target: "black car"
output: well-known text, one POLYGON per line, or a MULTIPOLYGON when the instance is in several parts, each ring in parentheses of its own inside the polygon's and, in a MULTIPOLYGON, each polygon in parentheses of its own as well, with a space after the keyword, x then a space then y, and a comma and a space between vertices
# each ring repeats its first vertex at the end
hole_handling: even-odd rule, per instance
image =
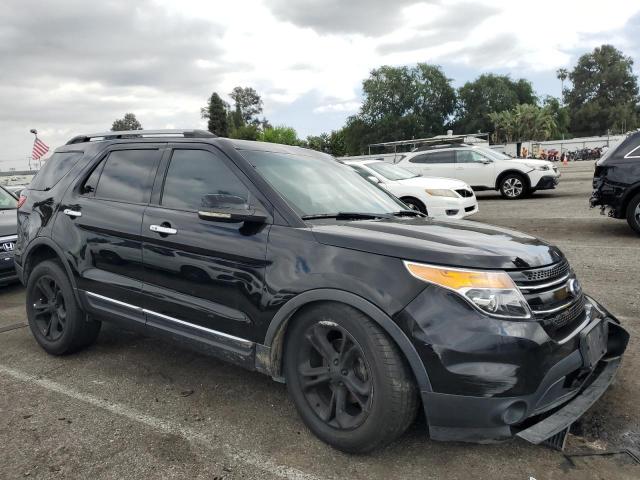
POLYGON ((14 250, 17 237, 17 217, 16 213, 17 203, 17 198, 7 190, 0 186, 0 287, 17 281, 17 277, 14 265, 14 250))
POLYGON ((613 218, 626 219, 630 227, 640 235, 640 130, 630 135, 615 147, 607 151, 596 163, 593 184, 594 190, 590 200, 591 207, 600 206, 603 214, 609 209, 608 215, 613 218))
POLYGON ((618 368, 629 336, 613 315, 584 292, 562 251, 526 234, 471 222, 441 222, 412 210, 328 155, 296 147, 217 138, 206 132, 189 130, 177 132, 124 132, 77 136, 56 151, 23 195, 27 199, 19 209, 16 266, 25 285, 28 320, 35 339, 49 353, 61 356, 94 343, 103 320, 166 337, 284 382, 303 420, 319 438, 339 449, 351 452, 368 451, 395 440, 413 421, 419 408, 425 412, 431 439, 481 441, 508 438, 516 434, 537 444, 550 438, 560 445, 568 427, 606 390, 618 368))

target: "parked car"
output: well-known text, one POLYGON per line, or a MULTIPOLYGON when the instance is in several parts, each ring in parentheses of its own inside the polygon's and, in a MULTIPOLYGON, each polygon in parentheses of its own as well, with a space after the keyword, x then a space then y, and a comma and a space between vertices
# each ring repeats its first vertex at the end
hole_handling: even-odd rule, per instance
POLYGON ((626 219, 629 225, 636 233, 640 234, 640 130, 623 140, 616 146, 609 148, 603 156, 596 163, 593 181, 593 191, 590 201, 591 207, 600 206, 603 215, 608 208, 608 216, 619 219, 626 219))
POLYGON ((350 166, 364 178, 378 184, 400 199, 407 205, 414 209, 433 217, 442 218, 461 219, 478 212, 478 203, 473 191, 466 183, 452 179, 422 176, 386 162, 373 160, 366 160, 362 161, 346 161, 345 163, 350 166))
POLYGON ((16 213, 17 203, 17 198, 4 188, 0 186, 0 287, 17 281, 17 278, 14 266, 14 250, 17 237, 17 217, 16 213))
POLYGON ((585 292, 561 250, 526 234, 474 222, 438 221, 412 209, 328 155, 291 146, 217 138, 205 131, 177 131, 111 132, 79 136, 57 149, 24 193, 18 212, 17 270, 26 287, 26 307, 30 330, 42 349, 53 355, 69 354, 95 342, 103 320, 163 336, 286 383, 291 398, 306 425, 324 442, 347 452, 366 452, 393 441, 413 422, 419 407, 425 411, 430 436, 437 440, 487 441, 519 436, 537 444, 548 439, 558 444, 568 428, 607 388, 619 366, 629 336, 618 320, 585 292), (174 281, 182 265, 193 271, 174 281))
POLYGON ((426 176, 433 176, 453 178, 466 182, 476 191, 489 190, 498 190, 506 199, 519 199, 531 194, 538 190, 554 189, 559 183, 560 174, 556 166, 545 160, 523 159, 514 159, 500 152, 481 146, 460 144, 429 147, 406 154, 397 164, 413 172, 426 176))

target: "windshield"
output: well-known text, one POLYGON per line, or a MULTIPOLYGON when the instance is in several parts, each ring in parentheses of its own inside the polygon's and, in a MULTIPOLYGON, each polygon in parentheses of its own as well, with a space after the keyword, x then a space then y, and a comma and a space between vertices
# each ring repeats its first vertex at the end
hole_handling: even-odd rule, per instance
POLYGON ((490 148, 486 148, 481 147, 477 148, 484 154, 489 157, 496 160, 513 160, 513 158, 499 151, 490 148))
POLYGON ((418 177, 419 175, 409 171, 397 166, 389 164, 380 160, 379 162, 371 162, 364 165, 369 168, 385 178, 392 181, 408 179, 418 177))
POLYGON ((328 215, 343 212, 359 212, 375 214, 383 214, 406 210, 407 207, 380 188, 369 183, 348 166, 332 159, 305 155, 258 151, 241 151, 242 154, 300 216, 328 215))
POLYGON ((9 209, 17 209, 16 203, 16 199, 10 194, 2 188, 0 188, 0 209, 4 210, 9 209))

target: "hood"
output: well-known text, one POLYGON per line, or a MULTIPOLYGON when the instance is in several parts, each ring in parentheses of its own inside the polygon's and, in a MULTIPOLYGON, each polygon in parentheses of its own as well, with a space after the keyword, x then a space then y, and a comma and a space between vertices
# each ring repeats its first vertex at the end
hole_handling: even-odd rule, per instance
POLYGON ((552 167, 553 166, 552 162, 548 161, 549 160, 531 159, 513 159, 509 160, 504 160, 510 163, 517 163, 523 165, 527 164, 530 165, 542 166, 545 165, 552 167))
POLYGON ((400 217, 395 219, 335 222, 314 222, 312 229, 317 240, 324 244, 437 265, 482 269, 511 269, 534 268, 555 263, 564 258, 560 250, 536 238, 520 232, 470 221, 441 221, 428 218, 412 218, 400 217))
POLYGON ((439 177, 427 177, 421 176, 402 180, 395 181, 395 183, 413 187, 437 189, 470 189, 469 185, 462 181, 454 179, 439 177))
POLYGON ((17 232, 17 209, 12 209, 10 210, 0 210, 0 237, 11 235, 15 235, 17 232))

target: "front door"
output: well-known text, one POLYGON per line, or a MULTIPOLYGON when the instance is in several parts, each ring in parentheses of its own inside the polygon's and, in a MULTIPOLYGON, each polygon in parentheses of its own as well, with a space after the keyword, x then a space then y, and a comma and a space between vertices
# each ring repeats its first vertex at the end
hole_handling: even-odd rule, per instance
POLYGON ((145 212, 142 226, 145 281, 143 288, 147 325, 183 335, 212 336, 218 340, 221 334, 255 341, 253 323, 257 316, 263 292, 269 222, 258 226, 241 222, 230 223, 198 215, 206 206, 209 198, 222 195, 230 196, 247 205, 267 211, 266 204, 250 182, 224 154, 212 146, 195 145, 174 145, 164 167, 165 175, 159 175, 154 188, 154 199, 145 212))
POLYGON ((86 297, 90 308, 96 313, 105 313, 127 317, 144 323, 144 317, 136 308, 141 293, 143 276, 141 230, 143 213, 150 198, 154 179, 164 146, 151 144, 137 145, 129 144, 125 146, 114 146, 97 160, 92 167, 65 196, 54 226, 54 239, 69 247, 66 254, 77 275, 78 287, 86 297))
POLYGON ((495 184, 495 166, 494 162, 478 152, 471 150, 456 150, 456 156, 455 173, 453 177, 454 178, 464 181, 472 187, 481 187, 494 188, 495 184))

